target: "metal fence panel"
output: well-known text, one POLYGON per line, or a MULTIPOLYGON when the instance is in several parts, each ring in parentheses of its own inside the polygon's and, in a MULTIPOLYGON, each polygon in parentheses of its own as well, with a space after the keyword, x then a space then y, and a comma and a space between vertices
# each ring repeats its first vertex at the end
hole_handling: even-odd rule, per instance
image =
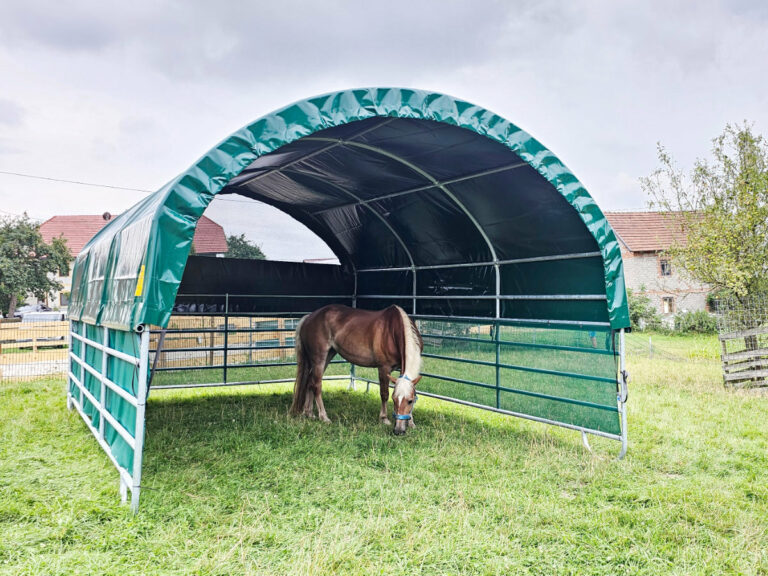
POLYGON ((145 407, 147 394, 149 333, 126 332, 72 321, 70 332, 71 347, 68 377, 67 404, 70 409, 76 409, 120 474, 120 494, 124 502, 127 498, 127 491, 132 492, 131 505, 135 512, 138 506, 141 477, 141 467, 145 426, 145 407))

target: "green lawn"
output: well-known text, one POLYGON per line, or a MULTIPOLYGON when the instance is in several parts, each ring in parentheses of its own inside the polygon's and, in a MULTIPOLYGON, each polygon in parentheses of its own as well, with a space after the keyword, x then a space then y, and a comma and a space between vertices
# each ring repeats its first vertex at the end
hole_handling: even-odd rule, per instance
MULTIPOLYGON (((583 450, 577 433, 423 398, 416 407, 417 429, 404 438, 377 424, 378 393, 347 392, 341 384, 327 384, 325 398, 332 425, 289 418, 290 385, 250 388, 154 392, 149 403, 142 508, 136 517, 118 503, 116 473, 77 414, 65 410, 63 380, 0 384, 0 574, 310 574, 768 574, 768 396, 759 392, 724 392, 718 362, 695 356, 696 361, 630 358, 629 453, 624 461, 616 461, 617 442, 593 438, 594 455, 583 450)), ((668 337, 678 351, 716 349, 715 339, 668 337)))

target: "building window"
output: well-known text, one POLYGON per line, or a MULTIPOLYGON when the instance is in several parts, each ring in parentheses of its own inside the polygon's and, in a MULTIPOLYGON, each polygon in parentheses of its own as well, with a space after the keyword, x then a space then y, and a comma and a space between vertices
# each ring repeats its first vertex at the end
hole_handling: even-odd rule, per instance
POLYGON ((660 259, 660 276, 672 276, 672 269, 670 260, 666 259, 660 259))
POLYGON ((674 297, 662 297, 662 314, 674 314, 674 297))
POLYGON ((69 296, 70 296, 68 292, 61 292, 59 296, 60 304, 60 306, 64 307, 69 305, 69 296))

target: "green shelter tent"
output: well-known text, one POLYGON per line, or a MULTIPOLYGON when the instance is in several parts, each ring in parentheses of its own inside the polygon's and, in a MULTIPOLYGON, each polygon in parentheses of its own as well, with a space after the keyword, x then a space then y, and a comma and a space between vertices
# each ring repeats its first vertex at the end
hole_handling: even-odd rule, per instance
POLYGON ((166 328, 172 316, 191 309, 266 317, 310 311, 332 300, 360 307, 379 308, 396 303, 424 324, 422 332, 437 322, 465 323, 466 330, 440 335, 463 343, 488 324, 496 359, 475 361, 434 352, 435 365, 446 360, 487 367, 496 372, 493 381, 480 382, 464 376, 434 374, 424 380, 424 394, 615 438, 626 448, 625 389, 620 342, 629 319, 620 246, 607 220, 581 183, 556 156, 519 127, 480 107, 439 93, 393 88, 372 88, 337 92, 297 102, 253 122, 219 143, 179 176, 112 221, 85 248, 75 262, 70 308, 73 342, 69 395, 121 471, 121 485, 133 492, 137 506, 147 382, 151 376, 148 327, 166 328), (234 194, 275 206, 309 228, 333 250, 341 265, 332 269, 261 264, 251 268, 208 260, 192 265, 189 255, 196 224, 216 195, 234 194), (321 294, 315 288, 324 283, 334 288, 321 294), (231 306, 231 296, 240 296, 237 306, 231 306))

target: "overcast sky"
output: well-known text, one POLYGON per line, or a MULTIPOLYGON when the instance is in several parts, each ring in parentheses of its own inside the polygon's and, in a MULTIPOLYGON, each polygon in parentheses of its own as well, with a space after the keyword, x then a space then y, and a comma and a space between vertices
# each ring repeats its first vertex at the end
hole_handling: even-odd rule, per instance
MULTIPOLYGON (((728 122, 753 121, 757 131, 768 135, 768 1, 625 2, 576 0, 557 2, 414 0, 373 3, 347 1, 205 2, 200 1, 106 2, 3 1, 0 20, 0 171, 153 190, 177 175, 224 137, 258 117, 295 100, 330 91, 361 86, 406 86, 447 93, 486 107, 530 132, 570 167, 604 210, 643 208, 647 203, 637 181, 656 167, 656 143, 662 141, 684 168, 709 152, 711 141, 728 122)), ((42 220, 54 214, 120 212, 141 199, 143 193, 52 182, 0 174, 0 215, 26 212, 42 220)), ((275 260, 327 256, 327 248, 310 241, 276 213, 265 217, 264 208, 217 202, 208 215, 223 222, 228 232, 245 232, 275 260)))

